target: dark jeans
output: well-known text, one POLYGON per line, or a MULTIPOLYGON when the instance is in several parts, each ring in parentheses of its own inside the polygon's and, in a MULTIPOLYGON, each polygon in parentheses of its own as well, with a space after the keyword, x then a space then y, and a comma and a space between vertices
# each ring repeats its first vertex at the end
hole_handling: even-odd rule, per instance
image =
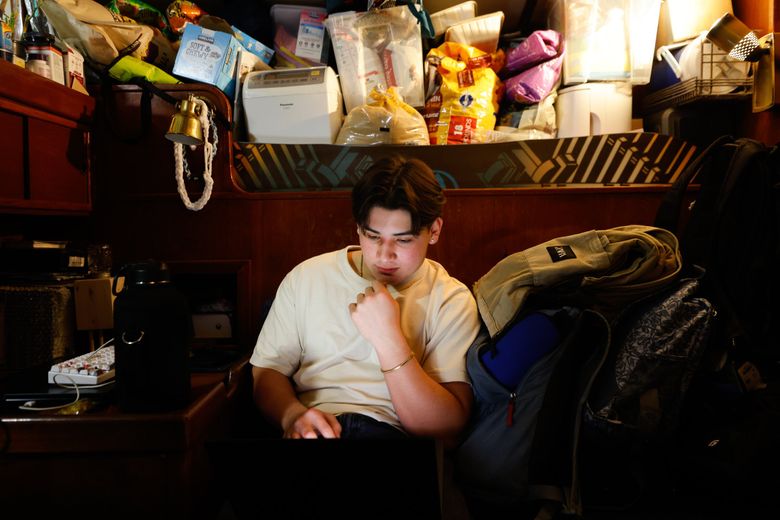
POLYGON ((336 416, 342 427, 341 439, 383 439, 406 438, 409 436, 405 432, 391 425, 361 414, 355 413, 346 413, 336 416))

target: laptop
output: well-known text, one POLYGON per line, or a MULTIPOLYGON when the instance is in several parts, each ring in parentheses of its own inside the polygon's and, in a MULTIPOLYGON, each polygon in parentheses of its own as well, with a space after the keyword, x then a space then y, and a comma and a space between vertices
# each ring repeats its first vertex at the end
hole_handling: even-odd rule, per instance
POLYGON ((441 519, 439 448, 433 439, 315 439, 300 440, 269 438, 265 439, 222 439, 207 442, 207 450, 219 487, 236 519, 278 519, 334 517, 341 519, 441 519))

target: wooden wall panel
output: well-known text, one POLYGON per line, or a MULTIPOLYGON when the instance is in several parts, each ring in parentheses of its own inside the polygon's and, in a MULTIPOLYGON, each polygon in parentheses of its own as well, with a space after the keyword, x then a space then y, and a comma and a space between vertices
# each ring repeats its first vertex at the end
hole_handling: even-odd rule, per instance
MULTIPOLYGON (((216 194, 201 212, 188 211, 176 196, 118 197, 112 203, 110 212, 102 213, 95 223, 96 233, 113 246, 115 265, 152 257, 175 263, 195 262, 229 266, 241 261, 251 266, 250 287, 244 289, 250 296, 251 308, 239 311, 242 345, 251 345, 259 331, 259 320, 265 303, 274 296, 277 287, 286 273, 298 263, 314 255, 357 243, 356 228, 351 216, 349 192, 330 193, 270 194, 237 197, 216 194)), ((602 229, 629 224, 651 224, 665 187, 553 188, 498 190, 450 190, 444 212, 444 227, 441 241, 429 249, 431 257, 443 264, 451 274, 470 286, 497 262, 508 255, 552 238, 594 229, 602 229)))
MULTIPOLYGON (((248 308, 238 312, 241 345, 250 349, 256 339, 264 306, 273 296, 284 275, 298 263, 314 255, 357 243, 356 228, 351 216, 349 191, 245 192, 235 183, 236 171, 230 164, 232 150, 230 133, 221 133, 219 159, 214 168, 215 190, 205 208, 196 212, 187 210, 174 189, 171 145, 162 137, 173 109, 153 100, 152 128, 138 143, 123 142, 109 131, 96 132, 99 149, 93 224, 96 239, 113 245, 115 266, 151 257, 185 266, 211 262, 230 271, 236 265, 249 266, 241 272, 251 272, 241 294, 250 294, 248 308)), ((593 229, 602 229, 629 224, 651 224, 665 185, 536 187, 448 189, 442 240, 430 250, 430 257, 442 263, 452 275, 470 286, 503 257, 549 239, 593 229)), ((138 121, 139 90, 129 87, 114 90, 114 99, 105 105, 113 117, 106 119, 130 130, 138 121)), ((192 180, 187 183, 191 200, 199 198, 203 180, 192 180)), ((474 153, 495 154, 496 147, 472 145, 474 153)), ((197 86, 197 93, 213 96, 212 88, 197 86)), ((185 85, 169 91, 181 98, 185 85)), ((219 108, 229 115, 229 105, 219 108)), ((439 147, 436 152, 447 153, 446 147, 439 147)))

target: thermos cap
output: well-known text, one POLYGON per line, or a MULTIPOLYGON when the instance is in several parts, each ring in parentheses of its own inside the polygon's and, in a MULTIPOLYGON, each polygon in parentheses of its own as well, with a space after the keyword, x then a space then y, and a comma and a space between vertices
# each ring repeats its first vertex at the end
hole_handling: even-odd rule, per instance
POLYGON ((140 285, 166 284, 170 282, 170 273, 168 267, 164 262, 153 260, 148 260, 142 262, 127 264, 121 269, 119 274, 124 276, 124 287, 130 287, 140 285))

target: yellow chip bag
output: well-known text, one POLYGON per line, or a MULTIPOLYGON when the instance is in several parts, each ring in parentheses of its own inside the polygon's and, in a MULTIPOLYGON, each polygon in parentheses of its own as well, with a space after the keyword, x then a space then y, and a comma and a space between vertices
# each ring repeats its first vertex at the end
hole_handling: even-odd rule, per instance
POLYGON ((436 103, 438 107, 438 118, 432 118, 426 113, 431 144, 462 144, 483 142, 487 140, 487 134, 494 129, 499 106, 502 83, 492 67, 493 56, 474 47, 454 42, 446 42, 428 53, 429 62, 437 63, 437 70, 440 81, 436 103))

